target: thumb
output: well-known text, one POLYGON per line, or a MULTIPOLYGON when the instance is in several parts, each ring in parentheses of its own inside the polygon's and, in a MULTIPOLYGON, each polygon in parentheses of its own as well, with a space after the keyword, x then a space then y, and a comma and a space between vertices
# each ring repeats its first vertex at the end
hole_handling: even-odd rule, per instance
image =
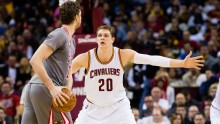
POLYGON ((191 57, 192 53, 192 52, 191 50, 187 56, 189 59, 191 57))

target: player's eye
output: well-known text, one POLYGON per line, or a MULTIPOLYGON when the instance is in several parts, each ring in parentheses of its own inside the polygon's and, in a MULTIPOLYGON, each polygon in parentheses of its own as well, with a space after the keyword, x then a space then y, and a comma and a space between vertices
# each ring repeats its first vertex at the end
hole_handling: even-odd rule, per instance
POLYGON ((104 37, 109 37, 109 35, 107 34, 105 34, 104 37))

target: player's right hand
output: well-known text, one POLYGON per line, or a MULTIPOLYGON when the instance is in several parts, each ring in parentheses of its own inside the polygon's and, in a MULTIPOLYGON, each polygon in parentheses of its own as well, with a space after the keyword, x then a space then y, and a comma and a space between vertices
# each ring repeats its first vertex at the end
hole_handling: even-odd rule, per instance
POLYGON ((58 106, 58 102, 59 104, 59 105, 63 106, 63 102, 64 103, 66 104, 67 102, 65 98, 70 99, 69 96, 62 92, 61 93, 61 89, 64 87, 60 86, 55 86, 54 88, 50 90, 51 96, 52 94, 52 99, 56 106, 58 106))

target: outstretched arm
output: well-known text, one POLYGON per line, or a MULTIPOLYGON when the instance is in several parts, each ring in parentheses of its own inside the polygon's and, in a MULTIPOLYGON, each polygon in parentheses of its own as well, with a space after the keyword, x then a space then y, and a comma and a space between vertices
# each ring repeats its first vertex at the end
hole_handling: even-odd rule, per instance
POLYGON ((68 82, 67 87, 70 89, 72 89, 73 83, 72 74, 77 72, 79 69, 85 67, 83 68, 87 68, 88 67, 88 63, 89 59, 88 52, 86 53, 80 54, 72 60, 71 67, 68 77, 68 82))
POLYGON ((73 74, 77 72, 80 68, 88 68, 88 64, 89 58, 88 54, 89 56, 88 52, 80 54, 72 60, 71 69, 71 74, 73 74))
POLYGON ((149 64, 154 66, 167 67, 176 67, 187 68, 191 68, 200 69, 204 64, 204 60, 202 60, 202 57, 204 56, 199 56, 190 58, 190 57, 192 54, 192 52, 189 53, 184 60, 172 59, 165 57, 159 56, 155 56, 143 54, 140 54, 133 50, 127 49, 123 49, 125 50, 121 50, 121 55, 123 63, 124 66, 127 62, 130 62, 138 64, 149 64))

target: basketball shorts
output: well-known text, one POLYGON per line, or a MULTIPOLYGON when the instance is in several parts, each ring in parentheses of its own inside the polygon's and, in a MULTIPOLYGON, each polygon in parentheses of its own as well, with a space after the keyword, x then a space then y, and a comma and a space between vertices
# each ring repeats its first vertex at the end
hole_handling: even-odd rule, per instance
POLYGON ((130 101, 127 99, 129 98, 125 98, 112 105, 108 106, 102 107, 95 105, 87 100, 87 99, 84 100, 83 107, 78 116, 74 124, 88 124, 88 122, 91 124, 136 124, 135 120, 130 107, 130 101))

